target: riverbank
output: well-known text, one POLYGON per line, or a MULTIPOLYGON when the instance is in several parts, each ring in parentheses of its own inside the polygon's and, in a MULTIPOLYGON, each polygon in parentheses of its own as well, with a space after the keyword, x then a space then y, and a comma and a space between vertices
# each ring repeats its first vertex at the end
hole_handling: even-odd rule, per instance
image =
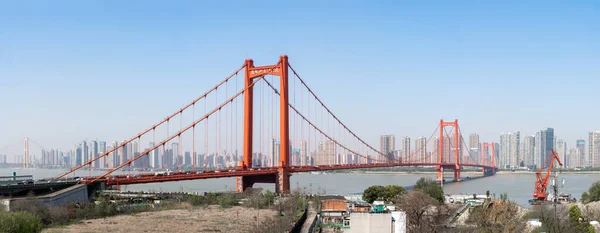
POLYGON ((271 222, 278 211, 270 209, 254 209, 237 206, 229 208, 222 208, 215 205, 206 207, 189 207, 189 208, 139 213, 130 215, 122 215, 99 219, 84 220, 75 224, 46 229, 42 232, 49 233, 68 233, 85 232, 94 233, 113 232, 117 233, 140 232, 230 232, 235 233, 240 232, 246 232, 253 226, 259 226, 271 222))

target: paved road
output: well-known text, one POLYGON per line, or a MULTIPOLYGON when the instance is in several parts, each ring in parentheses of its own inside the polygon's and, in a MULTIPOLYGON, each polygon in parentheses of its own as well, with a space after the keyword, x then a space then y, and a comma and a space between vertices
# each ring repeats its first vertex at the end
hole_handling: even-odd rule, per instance
POLYGON ((309 231, 310 227, 315 220, 317 214, 315 209, 314 208, 312 200, 310 203, 309 201, 309 205, 307 218, 302 227, 301 232, 302 233, 312 233, 310 232, 309 231))

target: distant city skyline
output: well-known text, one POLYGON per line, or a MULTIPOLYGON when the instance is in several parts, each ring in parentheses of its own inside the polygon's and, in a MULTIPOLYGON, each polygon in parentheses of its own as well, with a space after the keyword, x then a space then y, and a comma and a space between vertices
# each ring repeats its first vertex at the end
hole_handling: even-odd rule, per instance
MULTIPOLYGON (((503 133, 499 135, 496 148, 497 166, 501 168, 540 167, 549 151, 553 149, 557 152, 563 163, 566 167, 600 166, 596 161, 600 154, 600 130, 593 130, 589 132, 589 147, 586 146, 586 140, 579 139, 571 143, 554 134, 554 128, 547 128, 532 134, 521 134, 520 130, 515 133, 503 133)), ((69 167, 80 165, 120 144, 113 140, 109 147, 106 141, 84 140, 71 150, 49 149, 42 149, 39 154, 35 149, 29 151, 32 160, 36 163, 44 165, 63 165, 69 167)), ((414 140, 407 136, 402 137, 400 150, 395 150, 396 138, 394 134, 380 135, 380 152, 388 152, 396 159, 400 158, 404 161, 426 161, 429 155, 429 160, 436 159, 437 155, 432 157, 431 153, 437 150, 438 140, 435 136, 433 142, 426 146, 427 138, 421 136, 414 140)), ((318 147, 308 148, 308 141, 300 141, 298 145, 291 143, 290 154, 292 162, 299 165, 331 164, 336 162, 353 161, 359 158, 347 157, 335 151, 338 147, 330 140, 318 142, 318 147)), ((196 151, 194 156, 189 150, 180 148, 178 142, 170 142, 167 150, 157 149, 150 152, 147 158, 134 163, 135 167, 144 166, 155 168, 186 166, 204 164, 204 152, 196 151)), ((135 141, 111 154, 114 155, 95 161, 91 166, 95 168, 106 168, 115 167, 143 151, 153 146, 155 142, 150 142, 148 147, 143 148, 135 141)), ((255 164, 277 166, 279 159, 279 141, 275 138, 271 139, 272 147, 268 153, 255 152, 255 164)), ((234 151, 223 151, 223 158, 217 161, 217 157, 212 157, 208 162, 210 166, 215 166, 218 162, 222 166, 236 166, 241 157, 239 150, 231 147, 234 151), (226 157, 231 154, 231 158, 226 157)), ((480 159, 481 153, 481 143, 477 132, 469 134, 468 154, 461 148, 460 155, 480 159)), ((13 162, 22 163, 22 155, 12 155, 0 152, 0 163, 13 162)), ((445 157, 449 154, 450 148, 447 143, 444 151, 445 157)), ((445 138, 450 144, 454 143, 453 138, 445 138)), ((216 154, 216 151, 208 151, 209 155, 216 154)), ((372 155, 372 159, 379 159, 378 155, 372 155)), ((465 142, 461 142, 461 146, 465 146, 465 142)))
MULTIPOLYGON (((551 150, 555 150, 561 161, 564 167, 570 168, 581 167, 600 167, 599 163, 593 161, 600 156, 600 130, 594 130, 589 133, 590 146, 586 149, 586 140, 579 139, 571 143, 555 135, 554 128, 547 128, 539 131, 534 134, 524 135, 519 131, 508 133, 501 133, 496 141, 484 142, 486 143, 495 143, 496 166, 502 169, 520 169, 527 168, 532 169, 541 167, 551 150), (591 152, 588 157, 586 154, 591 152)), ((406 161, 418 161, 435 162, 438 155, 439 137, 432 137, 433 144, 424 145, 428 139, 422 136, 413 141, 407 136, 402 136, 402 148, 395 151, 394 158, 406 161), (413 143, 415 147, 411 150, 413 143)), ((471 133, 469 136, 469 144, 465 146, 464 142, 459 142, 461 149, 458 156, 462 159, 472 159, 481 160, 482 152, 482 144, 477 133, 471 133)), ((444 136, 445 144, 444 142, 443 157, 453 159, 454 154, 450 154, 453 150, 454 142, 453 138, 444 136)), ((389 145, 395 145, 395 135, 390 134, 380 136, 380 147, 382 151, 389 149, 389 145)), ((464 135, 461 135, 460 141, 464 140, 464 135)), ((487 151, 487 156, 491 155, 491 151, 487 151)))

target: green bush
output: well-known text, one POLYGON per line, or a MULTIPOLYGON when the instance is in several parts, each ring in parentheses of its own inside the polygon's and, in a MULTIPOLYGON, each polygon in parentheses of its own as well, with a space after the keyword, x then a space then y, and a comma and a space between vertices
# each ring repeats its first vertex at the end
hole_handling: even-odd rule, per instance
POLYGON ((600 181, 597 181, 592 184, 589 189, 588 192, 584 192, 581 199, 582 203, 586 204, 587 203, 598 201, 600 201, 600 181))
POLYGON ((238 201, 233 194, 224 194, 226 195, 219 196, 217 199, 220 206, 225 208, 233 206, 238 204, 238 201))
POLYGON ((113 216, 117 214, 118 214, 118 212, 117 205, 108 201, 103 200, 101 201, 100 201, 98 205, 95 206, 95 208, 96 216, 103 217, 113 216))
POLYGON ((185 200, 194 206, 200 206, 207 205, 207 198, 203 196, 192 195, 188 195, 185 200))
POLYGON ((397 197, 401 195, 406 191, 404 187, 396 185, 392 185, 384 186, 376 185, 368 188, 364 190, 362 198, 367 202, 372 203, 377 200, 382 200, 386 202, 390 202, 395 201, 397 197))
POLYGON ((266 190, 266 191, 262 197, 262 206, 269 206, 273 204, 275 199, 275 193, 271 192, 270 190, 266 190))
POLYGON ((32 233, 41 232, 43 226, 41 218, 35 215, 31 214, 27 212, 14 212, 10 213, 4 212, 0 212, 0 232, 5 233, 32 233))
POLYGON ((442 203, 444 202, 444 192, 441 186, 435 181, 430 178, 422 178, 418 180, 414 186, 414 190, 422 191, 423 192, 428 194, 428 195, 442 203))

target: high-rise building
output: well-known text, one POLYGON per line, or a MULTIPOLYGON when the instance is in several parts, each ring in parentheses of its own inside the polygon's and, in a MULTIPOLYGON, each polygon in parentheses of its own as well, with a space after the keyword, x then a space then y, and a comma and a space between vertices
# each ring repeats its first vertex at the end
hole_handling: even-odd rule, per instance
POLYGON ((191 166, 191 161, 192 159, 191 152, 187 151, 185 152, 184 153, 184 158, 183 165, 186 166, 191 166))
MULTIPOLYGON (((113 151, 112 156, 110 156, 112 159, 111 168, 113 168, 119 166, 121 159, 120 149, 117 149, 113 151)), ((117 141, 113 141, 112 144, 112 148, 114 149, 118 147, 119 145, 117 141)))
POLYGON ((600 165, 600 130, 596 130, 589 133, 589 139, 588 144, 589 142, 588 157, 588 165, 591 167, 599 167, 600 165))
POLYGON ((508 169, 512 169, 520 167, 521 163, 523 160, 519 154, 520 150, 520 132, 518 131, 514 133, 506 133, 501 134, 500 141, 500 152, 498 164, 503 168, 508 169))
POLYGON ((569 159, 567 152, 567 143, 563 140, 561 139, 557 139, 556 142, 556 148, 555 150, 559 158, 562 162, 563 163, 563 167, 567 168, 573 166, 568 162, 570 162, 569 159))
MULTIPOLYGON (((380 139, 380 152, 382 153, 389 158, 393 157, 393 153, 395 150, 395 136, 393 135, 382 135, 380 139)), ((384 158, 378 158, 381 156, 378 156, 377 159, 381 161, 384 158)))
POLYGON ((411 138, 406 136, 402 138, 402 153, 400 159, 402 161, 412 161, 411 154, 411 138))
MULTIPOLYGON (((443 138, 443 143, 441 153, 442 151, 442 162, 449 163, 453 163, 455 159, 455 155, 451 153, 453 150, 454 146, 454 142, 451 137, 445 136, 443 138)), ((435 137, 431 156, 430 156, 432 164, 433 163, 437 163, 439 159, 440 150, 439 145, 440 147, 440 139, 437 137, 435 137)))
POLYGON ((449 139, 450 157, 453 162, 456 158, 456 151, 458 148, 458 155, 459 161, 468 161, 468 158, 465 157, 464 148, 465 142, 464 144, 464 139, 462 135, 459 135, 458 140, 457 142, 453 134, 449 139), (458 143, 458 145, 455 144, 458 143))
MULTIPOLYGON (((105 164, 104 168, 113 168, 114 166, 115 160, 114 162, 115 158, 116 151, 114 151, 110 153, 106 156, 105 164)), ((113 149, 112 145, 110 145, 107 147, 107 151, 109 151, 113 149)))
POLYGON ((315 162, 316 160, 316 165, 322 165, 326 164, 326 161, 324 160, 325 156, 325 147, 323 142, 319 142, 318 148, 317 150, 316 157, 315 162))
MULTIPOLYGON (((127 161, 128 161, 130 154, 129 155, 129 150, 131 146, 132 145, 126 144, 119 149, 119 154, 120 160, 117 166, 121 164, 123 164, 127 161)), ((125 141, 121 142, 124 143, 125 143, 125 141)))
POLYGON ((510 162, 514 169, 515 168, 520 167, 524 162, 522 156, 523 155, 520 155, 521 150, 520 149, 521 142, 520 141, 520 131, 516 131, 512 136, 511 141, 511 147, 510 162))
POLYGON ((335 164, 335 157, 337 154, 336 148, 335 146, 335 142, 331 140, 327 140, 326 143, 325 147, 326 151, 326 155, 328 163, 329 164, 335 164))
MULTIPOLYGON (((98 155, 102 155, 106 153, 107 150, 106 143, 105 141, 99 141, 98 144, 98 155)), ((107 157, 109 156, 104 156, 100 159, 99 160, 100 164, 99 165, 100 168, 106 168, 107 161, 107 157)))
POLYGON ((543 163, 542 156, 542 143, 543 139, 542 135, 542 131, 538 132, 537 132, 534 139, 535 140, 534 147, 534 164, 536 168, 540 168, 542 163, 543 163))
MULTIPOLYGON (((91 160, 97 157, 99 152, 98 145, 97 141, 91 141, 90 144, 90 149, 89 154, 90 152, 90 157, 89 159, 91 160)), ((99 159, 93 162, 93 166, 96 168, 98 168, 100 167, 100 163, 101 161, 99 159)))
POLYGON ((133 141, 132 144, 131 148, 132 156, 132 157, 138 155, 139 153, 139 145, 137 141, 133 141))
POLYGON ((468 151, 469 149, 469 155, 473 158, 477 158, 479 162, 480 160, 481 162, 481 155, 480 151, 481 151, 480 137, 477 133, 473 133, 469 135, 469 146, 468 151))
POLYGON ((531 167, 536 164, 535 163, 534 159, 535 149, 535 141, 536 139, 534 135, 528 135, 524 137, 523 143, 522 156, 526 167, 531 167))
POLYGON ((480 143, 479 136, 477 133, 473 133, 469 135, 469 148, 478 148, 480 147, 480 143))
POLYGON ((271 167, 275 167, 279 166, 280 150, 280 142, 278 141, 274 138, 272 138, 272 141, 270 155, 271 157, 270 161, 270 165, 271 167))
POLYGON ((300 166, 305 166, 309 165, 308 162, 308 148, 307 141, 303 140, 301 141, 300 142, 300 166))
MULTIPOLYGON (((137 141, 133 141, 132 143, 131 141, 131 146, 129 151, 131 152, 130 154, 130 158, 128 159, 132 159, 139 155, 139 151, 140 146, 138 142, 137 141)), ((137 158, 134 162, 133 160, 133 167, 137 168, 141 168, 144 159, 143 157, 138 159, 137 158)))
POLYGON ((83 141, 81 144, 82 151, 83 163, 87 163, 89 161, 90 157, 90 152, 89 154, 90 149, 86 141, 83 141))
MULTIPOLYGON (((555 139, 554 129, 552 128, 547 128, 545 131, 546 134, 544 135, 546 136, 545 145, 544 158, 553 150, 556 148, 555 143, 556 142, 555 139)), ((545 165, 548 166, 549 164, 545 165)))
POLYGON ((497 162, 498 167, 505 169, 510 168, 509 158, 510 154, 511 143, 510 136, 511 138, 511 133, 502 133, 500 136, 500 150, 499 159, 497 162))
MULTIPOLYGON (((541 168, 545 160, 548 155, 555 147, 554 128, 548 128, 543 130, 542 130, 536 134, 535 143, 535 157, 534 159, 536 167, 541 168)), ((545 165, 548 166, 548 164, 545 165)))
POLYGON ((177 166, 175 167, 182 165, 177 162, 180 161, 181 154, 180 156, 179 151, 179 145, 177 142, 173 142, 172 144, 171 142, 171 154, 169 157, 169 164, 166 164, 170 167, 177 166))
POLYGON ((579 159, 576 164, 575 167, 585 167, 587 166, 585 160, 585 140, 581 139, 580 139, 576 141, 576 147, 579 151, 579 159))
MULTIPOLYGON (((149 167, 153 168, 157 168, 157 167, 159 163, 158 156, 157 157, 158 148, 157 148, 153 150, 152 150, 149 155, 149 167)), ((153 148, 155 145, 154 141, 149 143, 149 148, 153 148)))
POLYGON ((420 162, 432 162, 430 161, 426 161, 427 157, 427 144, 426 146, 427 140, 428 139, 422 136, 418 138, 417 138, 415 142, 415 149, 416 151, 415 156, 418 160, 420 162))
POLYGON ((75 164, 73 165, 78 166, 82 164, 83 164, 83 153, 82 144, 77 144, 76 147, 75 164))
POLYGON ((497 161, 499 161, 500 148, 500 144, 498 143, 494 143, 494 148, 493 146, 494 152, 494 154, 496 166, 499 166, 497 161))
MULTIPOLYGON (((572 148, 568 150, 568 158, 567 160, 570 168, 580 167, 579 163, 582 156, 581 152, 579 149, 575 148, 572 148)), ((557 145, 558 147, 558 144, 557 145)))

